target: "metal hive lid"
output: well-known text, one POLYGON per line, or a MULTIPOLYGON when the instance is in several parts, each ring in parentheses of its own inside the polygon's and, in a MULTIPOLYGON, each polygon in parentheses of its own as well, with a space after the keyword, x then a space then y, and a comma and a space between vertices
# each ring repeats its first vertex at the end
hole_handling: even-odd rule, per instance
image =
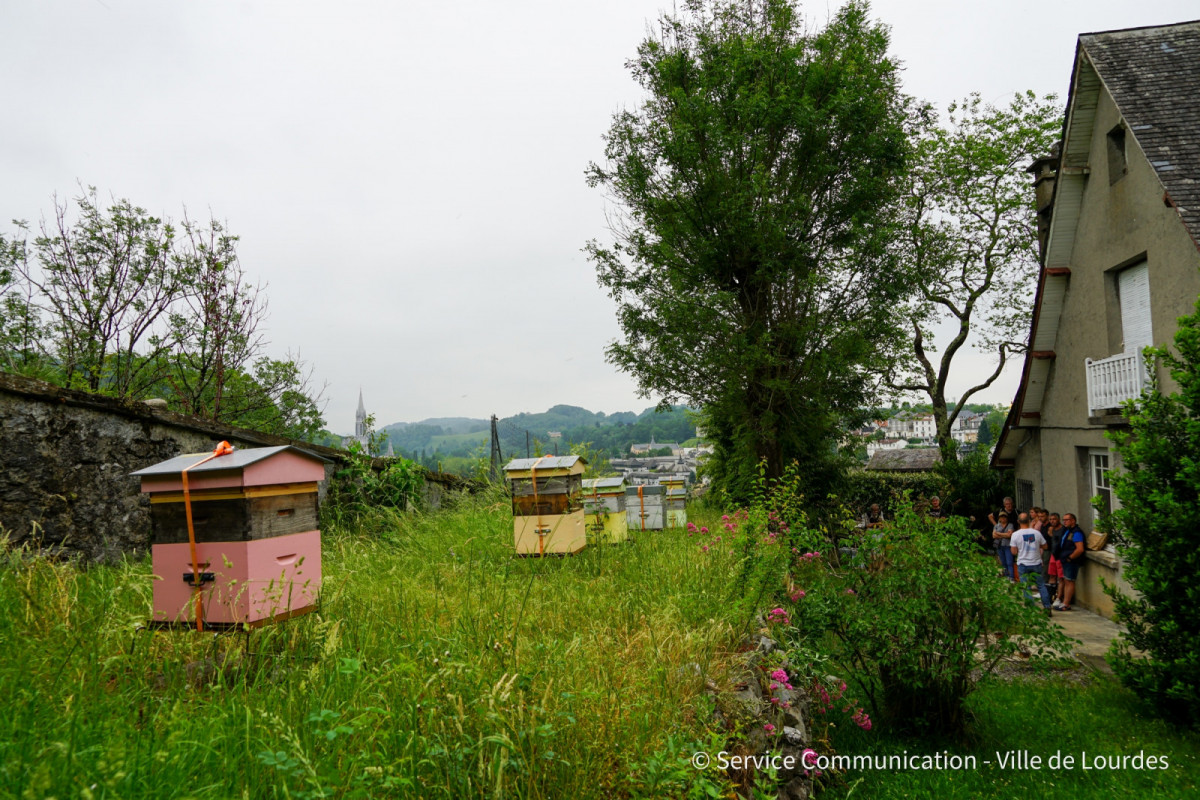
POLYGON ((587 462, 577 455, 567 456, 550 456, 539 458, 525 458, 512 460, 503 468, 507 471, 518 471, 531 470, 536 464, 538 469, 570 468, 580 461, 587 462))
MULTIPOLYGON (((237 449, 227 455, 217 457, 201 465, 189 470, 189 474, 236 469, 241 469, 285 451, 290 450, 315 460, 325 462, 329 460, 310 452, 290 445, 268 447, 237 449)), ((181 455, 136 471, 129 474, 139 477, 179 474, 212 453, 194 453, 181 455)))
POLYGON ((587 489, 621 488, 624 484, 624 478, 619 476, 617 477, 611 477, 592 479, 587 479, 583 481, 583 486, 587 489))

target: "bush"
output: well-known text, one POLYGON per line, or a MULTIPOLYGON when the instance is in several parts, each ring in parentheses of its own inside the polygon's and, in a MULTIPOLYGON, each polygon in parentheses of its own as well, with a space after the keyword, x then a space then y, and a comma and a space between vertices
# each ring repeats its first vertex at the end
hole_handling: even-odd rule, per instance
POLYGON ((877 719, 893 728, 913 728, 935 733, 959 733, 965 726, 963 702, 1005 657, 1013 655, 1022 646, 1036 654, 1049 655, 1052 650, 1065 651, 1067 640, 1043 614, 1039 603, 1031 603, 1017 586, 996 576, 994 562, 974 555, 973 536, 960 517, 938 522, 921 517, 909 508, 900 508, 895 523, 864 536, 848 570, 827 567, 825 558, 811 558, 797 566, 794 619, 810 635, 831 634, 835 643, 834 660, 844 665, 877 719))
POLYGON ((948 485, 943 476, 935 472, 906 473, 869 470, 856 470, 847 475, 846 487, 841 499, 856 515, 865 512, 872 503, 879 503, 885 514, 892 516, 905 502, 903 498, 907 492, 913 497, 926 498, 937 495, 946 500, 948 485))
POLYGON ((422 468, 414 462, 401 458, 375 460, 363 452, 356 441, 351 447, 345 467, 335 472, 330 482, 322 511, 324 524, 347 524, 360 519, 370 510, 382 508, 406 511, 419 509, 423 497, 424 479, 422 468))
POLYGON ((1150 352, 1157 362, 1166 365, 1181 388, 1177 395, 1163 396, 1155 377, 1141 399, 1140 408, 1131 402, 1126 409, 1131 431, 1113 437, 1124 468, 1112 481, 1121 506, 1107 521, 1117 535, 1126 579, 1141 597, 1124 596, 1115 586, 1104 587, 1115 603, 1115 619, 1127 626, 1126 636, 1114 643, 1108 659, 1121 682, 1154 704, 1162 716, 1193 727, 1200 723, 1200 553, 1195 540, 1200 524, 1200 301, 1195 314, 1181 319, 1175 342, 1178 358, 1162 347, 1150 352), (1147 652, 1145 658, 1131 655, 1130 646, 1147 652))
POLYGON ((990 467, 990 448, 978 447, 957 461, 940 463, 936 471, 944 480, 946 488, 942 497, 946 506, 955 514, 976 519, 975 528, 987 527, 987 515, 1001 506, 1003 497, 1015 495, 1012 469, 995 470, 990 467))

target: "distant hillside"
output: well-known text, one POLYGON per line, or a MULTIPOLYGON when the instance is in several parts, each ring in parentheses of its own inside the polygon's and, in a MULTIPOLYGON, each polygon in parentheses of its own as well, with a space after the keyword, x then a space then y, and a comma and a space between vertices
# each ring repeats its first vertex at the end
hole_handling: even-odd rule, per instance
POLYGON ((489 420, 458 417, 432 418, 415 423, 400 422, 385 426, 382 430, 402 430, 407 427, 415 425, 422 425, 441 428, 447 434, 463 434, 489 430, 489 420))
MULTIPOLYGON (((630 411, 607 414, 569 405, 557 405, 544 412, 536 413, 524 412, 498 421, 502 455, 506 458, 537 452, 566 452, 571 444, 588 443, 611 459, 627 454, 632 444, 652 441, 681 443, 695 437, 694 424, 685 407, 679 406, 660 415, 652 406, 639 414, 630 411), (552 440, 548 434, 553 431, 560 433, 560 438, 552 440)), ((461 418, 432 418, 413 423, 394 423, 383 427, 397 453, 422 462, 436 463, 454 459, 473 459, 487 456, 490 437, 490 421, 461 418)))

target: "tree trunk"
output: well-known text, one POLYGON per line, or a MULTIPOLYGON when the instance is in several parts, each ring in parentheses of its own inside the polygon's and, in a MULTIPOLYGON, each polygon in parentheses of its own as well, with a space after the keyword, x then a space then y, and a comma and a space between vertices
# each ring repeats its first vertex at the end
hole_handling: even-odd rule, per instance
POLYGON ((935 392, 931 397, 936 430, 936 438, 943 463, 958 463, 958 446, 951 433, 951 422, 949 418, 946 399, 944 393, 935 392))

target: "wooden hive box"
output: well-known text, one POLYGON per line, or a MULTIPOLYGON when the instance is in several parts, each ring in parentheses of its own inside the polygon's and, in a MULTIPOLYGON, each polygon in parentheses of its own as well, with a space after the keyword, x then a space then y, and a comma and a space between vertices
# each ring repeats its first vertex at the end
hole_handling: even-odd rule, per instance
POLYGON ((661 477, 658 484, 664 488, 665 525, 669 528, 685 528, 687 523, 686 506, 686 479, 684 475, 676 474, 661 477))
POLYGON ((642 485, 626 488, 626 514, 628 527, 632 530, 642 531, 651 530, 662 530, 664 526, 664 508, 663 504, 664 494, 663 486, 658 485, 642 485))
POLYGON ((585 515, 582 499, 582 474, 587 462, 578 455, 560 457, 552 456, 512 460, 505 468, 512 495, 514 542, 517 553, 523 555, 571 554, 579 552, 587 543, 585 515))
POLYGON ((152 569, 155 576, 153 622, 178 623, 194 621, 195 582, 181 474, 187 470, 204 624, 226 625, 242 623, 252 626, 305 613, 314 607, 321 583, 321 544, 318 526, 318 483, 325 478, 325 459, 291 446, 240 449, 196 465, 210 454, 183 455, 133 473, 142 480, 142 491, 150 495, 152 528, 152 569))
POLYGON ((611 543, 620 542, 628 540, 628 530, 625 507, 625 486, 624 477, 616 477, 583 480, 583 497, 589 537, 594 537, 595 541, 611 543))
POLYGON ((666 526, 670 528, 684 528, 687 524, 686 499, 687 495, 685 487, 665 487, 666 496, 665 500, 666 516, 666 526))

